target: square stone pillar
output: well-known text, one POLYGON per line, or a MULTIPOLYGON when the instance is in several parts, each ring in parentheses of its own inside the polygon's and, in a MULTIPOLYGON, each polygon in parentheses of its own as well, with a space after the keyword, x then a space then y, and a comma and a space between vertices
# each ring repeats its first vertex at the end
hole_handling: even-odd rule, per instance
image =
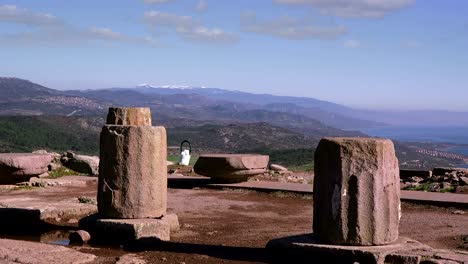
POLYGON ((400 212, 399 166, 392 141, 384 139, 368 138, 325 138, 320 141, 315 153, 314 203, 313 230, 320 240, 325 243, 344 245, 355 245, 362 246, 391 244, 397 240, 400 212))

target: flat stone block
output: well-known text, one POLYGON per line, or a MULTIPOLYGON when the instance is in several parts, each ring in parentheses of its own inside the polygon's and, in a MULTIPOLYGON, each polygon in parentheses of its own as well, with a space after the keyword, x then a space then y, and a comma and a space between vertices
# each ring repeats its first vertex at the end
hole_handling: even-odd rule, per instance
POLYGON ((0 153, 0 184, 11 183, 16 183, 28 180, 32 177, 40 175, 48 171, 48 166, 52 160, 52 156, 49 154, 21 153, 0 153))
POLYGON ((93 241, 118 242, 124 242, 133 241, 145 238, 157 239, 163 241, 170 241, 170 232, 173 231, 179 230, 178 216, 174 214, 168 214, 159 219, 152 219, 148 218, 142 219, 110 219, 102 218, 96 214, 80 220, 79 227, 91 233, 93 241))
POLYGON ((96 223, 96 229, 98 233, 102 233, 108 235, 117 235, 124 240, 137 240, 143 238, 155 238, 159 239, 163 241, 170 241, 170 224, 167 222, 160 219, 99 219, 96 223))
POLYGON ((381 246, 351 246, 322 244, 314 234, 300 235, 282 238, 269 241, 266 247, 274 254, 274 259, 280 263, 284 260, 290 261, 295 264, 297 259, 300 263, 312 263, 312 259, 321 260, 326 260, 326 263, 359 263, 382 264, 386 263, 403 264, 418 264, 421 258, 418 254, 412 254, 411 251, 424 250, 431 250, 433 249, 417 241, 404 237, 400 237, 395 243, 381 246))
POLYGON ((247 154, 204 154, 206 155, 201 155, 194 166, 194 171, 198 174, 205 176, 211 177, 212 180, 216 182, 229 183, 241 182, 246 181, 249 177, 261 174, 267 171, 269 159, 269 155, 247 154))
POLYGON ((139 219, 109 219, 100 217, 97 213, 80 220, 79 227, 91 233, 92 239, 94 241, 117 243, 133 241, 145 238, 157 239, 163 241, 169 241, 171 231, 179 231, 179 222, 176 214, 168 214, 158 219, 147 218, 139 219))

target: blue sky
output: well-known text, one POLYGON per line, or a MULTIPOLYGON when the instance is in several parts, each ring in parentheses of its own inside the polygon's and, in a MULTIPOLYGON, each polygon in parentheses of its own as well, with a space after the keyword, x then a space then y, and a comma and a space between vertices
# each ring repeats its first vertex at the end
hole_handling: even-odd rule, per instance
POLYGON ((468 0, 270 0, 91 0, 69 1, 52 0, 6 1, 0 0, 0 76, 11 76, 28 79, 55 89, 90 89, 114 87, 133 87, 141 83, 156 85, 185 85, 215 87, 259 93, 312 97, 361 108, 386 109, 421 109, 468 110, 468 0))

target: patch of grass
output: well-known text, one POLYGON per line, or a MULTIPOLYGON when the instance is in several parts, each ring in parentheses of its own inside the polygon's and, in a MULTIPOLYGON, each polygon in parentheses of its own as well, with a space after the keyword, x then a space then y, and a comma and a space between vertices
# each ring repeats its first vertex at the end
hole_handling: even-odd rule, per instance
POLYGON ((404 190, 419 191, 423 191, 430 192, 431 188, 431 185, 432 187, 434 183, 428 182, 426 183, 424 183, 417 186, 411 187, 413 186, 409 186, 405 188, 404 189, 404 190))
POLYGON ((12 191, 27 190, 33 190, 38 188, 42 188, 40 186, 36 186, 24 185, 20 185, 22 186, 17 186, 10 190, 12 191))
POLYGON ((301 165, 292 166, 288 168, 291 171, 296 172, 313 171, 314 171, 314 163, 312 162, 313 163, 309 163, 301 165))
POLYGON ((454 192, 455 188, 453 187, 448 187, 448 188, 440 190, 441 194, 442 193, 454 192))
POLYGON ((57 169, 49 172, 49 177, 47 178, 54 178, 52 179, 59 178, 64 176, 68 176, 72 175, 77 176, 84 176, 88 174, 86 174, 80 173, 68 168, 64 166, 59 166, 57 169))
POLYGON ((94 204, 96 203, 94 199, 87 197, 81 196, 77 198, 79 202, 79 203, 90 204, 94 204))
MULTIPOLYGON (((438 185, 440 183, 431 182, 427 182, 414 187, 409 186, 409 187, 404 188, 404 190, 419 191, 432 192, 434 186, 438 185)), ((442 193, 453 192, 455 188, 451 186, 452 187, 450 187, 436 191, 442 193)))

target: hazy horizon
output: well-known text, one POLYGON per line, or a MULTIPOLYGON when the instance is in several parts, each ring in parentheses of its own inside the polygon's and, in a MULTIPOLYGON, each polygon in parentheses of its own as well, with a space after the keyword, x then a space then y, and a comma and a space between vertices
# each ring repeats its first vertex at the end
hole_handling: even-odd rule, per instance
POLYGON ((131 88, 139 84, 204 86, 255 93, 314 98, 360 109, 393 110, 438 110, 468 112, 465 95, 468 84, 468 54, 465 48, 468 44, 468 2, 426 1, 405 0, 389 1, 261 0, 257 1, 171 0, 94 1, 86 0, 77 2, 52 0, 36 1, 19 0, 9 1, 0 0, 0 55, 4 63, 0 64, 1 75, 27 79, 53 89, 101 89, 115 87, 131 88))

